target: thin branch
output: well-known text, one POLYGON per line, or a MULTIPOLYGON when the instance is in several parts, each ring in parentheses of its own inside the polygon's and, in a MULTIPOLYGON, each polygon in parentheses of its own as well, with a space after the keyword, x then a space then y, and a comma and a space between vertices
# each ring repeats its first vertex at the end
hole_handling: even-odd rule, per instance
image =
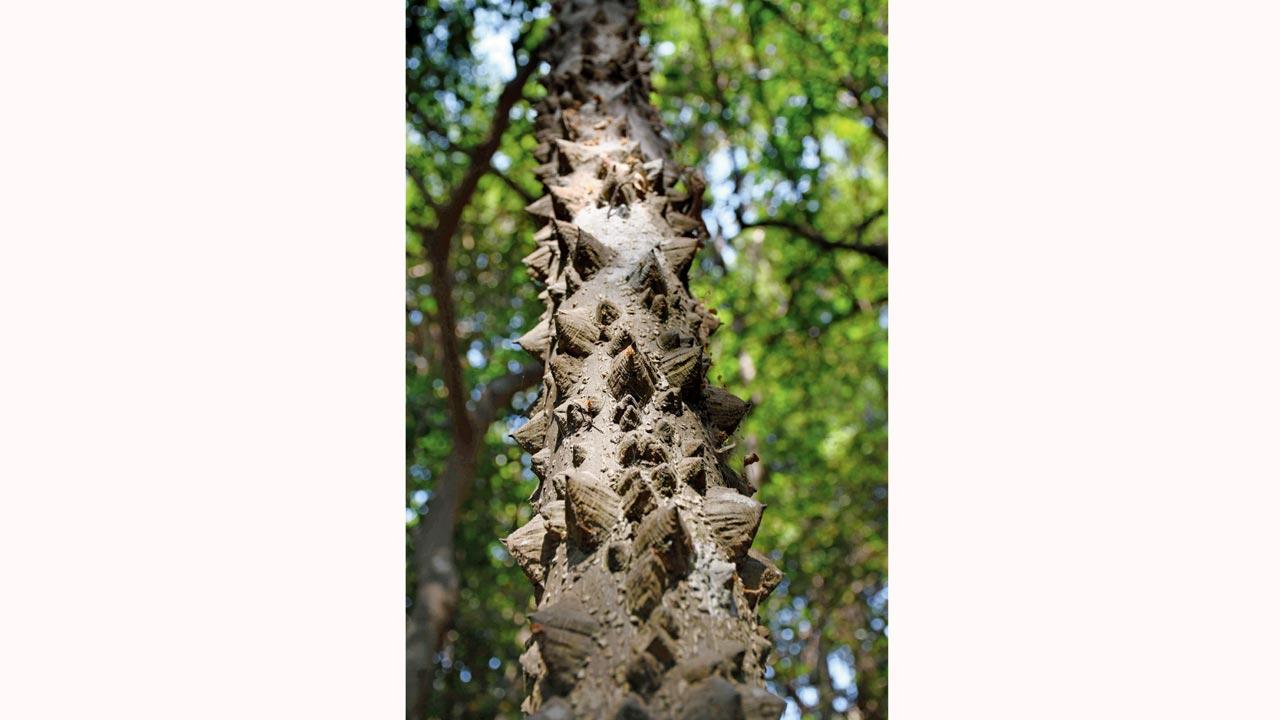
MULTIPOLYGON (((437 306, 437 321, 440 329, 443 360, 442 373, 446 385, 455 441, 458 445, 469 446, 473 440, 474 430, 466 410, 467 391, 462 368, 457 336, 457 320, 452 291, 452 277, 449 266, 449 257, 453 238, 465 209, 475 191, 479 181, 492 167, 491 161, 510 122, 510 110, 523 95, 523 88, 538 66, 537 57, 540 46, 501 91, 486 138, 473 151, 469 168, 446 202, 438 209, 435 226, 428 231, 423 239, 433 272, 432 292, 437 306)), ((524 36, 513 44, 513 54, 517 53, 524 36)))
MULTIPOLYGON (((413 181, 425 203, 439 213, 442 208, 439 204, 433 201, 428 194, 425 185, 425 179, 420 168, 413 163, 407 161, 406 166, 407 173, 413 181)), ((527 190, 507 174, 495 167, 490 167, 489 171, 498 177, 503 183, 507 185, 527 204, 534 202, 537 198, 535 194, 527 190)), ((438 134, 442 139, 444 147, 438 148, 448 152, 460 152, 472 158, 477 154, 479 146, 470 148, 465 148, 450 140, 444 132, 429 124, 424 122, 428 130, 438 134)), ((417 124, 412 118, 410 124, 417 124)))
POLYGON ((442 374, 448 396, 449 413, 456 447, 468 447, 472 444, 475 432, 466 405, 468 392, 465 380, 457 334, 457 316, 453 293, 453 277, 449 267, 449 241, 440 242, 438 238, 427 248, 432 273, 431 292, 436 305, 435 318, 439 332, 442 374))
POLYGON ((860 240, 868 228, 876 221, 887 214, 887 206, 876 209, 869 214, 855 226, 856 237, 860 240))
POLYGON ((853 78, 848 75, 840 79, 841 85, 852 94, 863 115, 871 120, 870 131, 884 143, 888 145, 888 128, 887 119, 879 108, 867 98, 868 89, 862 86, 853 78))
POLYGON ((499 179, 519 195, 526 205, 532 204, 538 197, 523 187, 509 175, 505 172, 493 167, 492 171, 499 179))
MULTIPOLYGON (((463 212, 474 193, 480 179, 492 169, 491 161, 500 144, 503 135, 510 124, 510 111, 523 96, 523 88, 538 66, 538 57, 543 46, 541 44, 532 51, 526 64, 518 70, 516 75, 503 89, 494 110, 493 119, 485 139, 472 150, 470 167, 449 198, 442 206, 432 236, 426 244, 430 246, 441 245, 447 246, 456 231, 463 212)), ((513 55, 522 43, 523 37, 513 44, 513 55)))
MULTIPOLYGON (((441 209, 439 205, 430 196, 426 187, 425 179, 419 168, 415 167, 413 163, 406 162, 406 172, 415 185, 424 204, 438 215, 441 209)), ((429 233, 429 231, 418 230, 425 238, 429 233)))
POLYGON ((515 371, 491 381, 483 388, 472 418, 474 426, 482 431, 495 420, 500 412, 510 404, 516 393, 534 386, 541 380, 544 369, 541 363, 537 361, 523 365, 515 371))
MULTIPOLYGON (((406 172, 413 181, 425 203, 438 213, 442 210, 440 205, 430 198, 425 186, 425 179, 420 169, 412 163, 406 162, 406 172)), ((523 200, 526 205, 535 201, 537 196, 523 187, 509 175, 495 167, 491 167, 489 171, 498 177, 503 183, 507 185, 523 200)), ((471 157, 475 155, 476 148, 464 148, 450 141, 446 137, 444 150, 451 152, 461 152, 471 157)))
POLYGON ((442 138, 448 150, 455 150, 460 148, 449 138, 447 130, 430 119, 425 112, 418 108, 413 107, 409 114, 409 121, 425 138, 430 134, 434 134, 442 138))
POLYGON ((863 242, 862 238, 868 228, 886 212, 883 208, 872 213, 861 221, 853 229, 855 242, 842 242, 831 240, 810 225, 778 219, 768 219, 742 224, 743 229, 756 227, 785 229, 805 239, 815 246, 825 250, 847 250, 856 252, 877 261, 886 267, 888 266, 888 247, 884 244, 871 244, 863 242))
MULTIPOLYGON (((850 75, 839 79, 839 84, 853 95, 860 112, 871 121, 870 131, 884 143, 888 145, 888 121, 884 111, 867 98, 867 88, 863 87, 850 75)), ((800 38, 821 51, 834 66, 838 63, 833 52, 825 45, 819 42, 807 31, 789 17, 784 10, 771 0, 759 0, 764 7, 772 12, 800 38)))
MULTIPOLYGON (((728 84, 715 61, 717 54, 712 45, 701 7, 696 1, 691 1, 689 10, 696 19, 704 54, 709 66, 714 97, 720 105, 721 115, 731 107, 724 91, 728 84)), ((742 205, 741 198, 743 178, 743 170, 738 164, 734 145, 728 132, 721 127, 721 131, 727 144, 733 187, 729 200, 735 221, 740 226, 742 222, 742 205)), ((715 265, 723 270, 727 268, 724 258, 723 249, 725 245, 724 230, 717 219, 717 231, 708 244, 709 256, 715 265)), ((736 112, 734 115, 736 125, 736 112)))
MULTIPOLYGON (((725 93, 728 81, 722 74, 715 61, 718 54, 712 45, 709 32, 700 6, 695 3, 690 10, 696 19, 704 54, 710 70, 715 99, 720 105, 722 118, 724 112, 733 110, 725 93)), ((738 165, 732 142, 727 133, 721 129, 729 146, 728 152, 733 182, 733 197, 740 195, 743 176, 742 170, 738 165)), ((741 210, 735 209, 736 220, 741 224, 741 210)), ((736 124, 736 113, 732 113, 736 124)))
POLYGON ((752 73, 757 101, 765 111, 768 117, 775 117, 779 114, 774 112, 767 101, 764 86, 765 80, 760 76, 764 66, 759 49, 757 29, 755 15, 748 13, 743 13, 746 19, 749 42, 749 46, 756 72, 752 73))

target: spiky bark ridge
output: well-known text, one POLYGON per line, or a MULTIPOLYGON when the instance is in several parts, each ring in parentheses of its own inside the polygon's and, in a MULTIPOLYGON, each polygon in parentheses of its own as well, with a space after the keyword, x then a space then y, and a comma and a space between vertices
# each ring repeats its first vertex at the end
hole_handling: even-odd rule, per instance
POLYGON ((532 617, 532 639, 522 659, 530 692, 523 709, 539 718, 778 718, 785 704, 763 688, 763 670, 771 644, 754 608, 782 577, 765 556, 749 549, 764 507, 750 496, 755 490, 727 465, 728 439, 750 407, 726 391, 706 385, 707 341, 720 322, 687 291, 687 272, 707 232, 700 218, 702 177, 672 164, 657 113, 649 101, 649 64, 635 25, 635 0, 557 2, 548 59, 552 66, 537 119, 539 174, 548 192, 527 210, 545 222, 525 263, 544 287, 545 314, 519 342, 546 363, 542 395, 515 439, 531 454, 540 483, 531 500, 538 514, 506 542, 536 589, 539 609, 532 617))

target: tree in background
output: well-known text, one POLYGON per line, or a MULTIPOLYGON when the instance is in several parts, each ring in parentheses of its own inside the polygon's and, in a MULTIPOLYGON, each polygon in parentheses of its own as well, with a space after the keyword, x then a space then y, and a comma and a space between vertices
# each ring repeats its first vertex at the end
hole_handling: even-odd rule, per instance
MULTIPOLYGON (((410 305, 425 305, 434 317, 434 334, 422 326, 422 308, 410 313, 409 358, 415 369, 434 361, 440 372, 432 384, 446 404, 449 447, 439 477, 435 478, 429 522, 413 525, 408 533, 412 549, 413 592, 407 626, 407 700, 409 717, 423 716, 433 679, 437 653, 457 608, 460 580, 455 548, 459 514, 472 491, 486 431, 519 391, 532 385, 541 374, 541 366, 512 365, 505 374, 490 378, 473 397, 464 373, 458 335, 460 320, 450 258, 465 215, 511 122, 510 110, 523 96, 524 86, 536 68, 526 53, 523 66, 500 92, 491 124, 475 144, 465 149, 455 146, 441 119, 423 111, 413 117, 417 126, 441 139, 455 162, 438 164, 437 175, 425 176, 411 154, 407 166, 421 207, 410 206, 410 277, 428 275, 431 281, 416 288, 432 300, 421 304, 411 294, 410 305), (414 256, 425 256, 426 263, 413 264, 414 256)), ((450 61, 468 34, 466 15, 451 14, 437 28, 446 30, 443 49, 420 33, 433 8, 410 5, 408 48, 421 48, 417 69, 411 59, 408 76, 411 88, 417 84, 418 95, 435 88, 456 100, 477 68, 450 61)), ((415 376, 411 371, 408 390, 411 490, 413 473, 426 474, 425 466, 415 463, 415 445, 423 439, 419 428, 431 421, 415 390, 415 376)), ((463 234, 463 247, 474 244, 463 234)), ((416 104, 410 92, 411 115, 416 104)))
MULTIPOLYGON (((754 1, 722 4, 658 3, 641 6, 642 42, 653 50, 654 99, 677 143, 677 160, 706 167, 710 187, 704 215, 713 233, 689 275, 694 293, 708 298, 730 329, 712 338, 717 380, 757 404, 742 426, 741 455, 755 449, 763 458, 746 470, 767 505, 759 542, 788 577, 761 607, 776 640, 770 687, 803 716, 883 717, 886 625, 884 371, 884 168, 886 128, 883 5, 854 3, 773 5, 754 1)), ((517 717, 524 690, 517 658, 530 634, 526 618, 534 608, 528 584, 498 538, 531 519, 525 499, 537 487, 530 456, 505 436, 521 422, 508 414, 527 410, 535 393, 496 380, 540 377, 514 342, 541 311, 520 262, 534 228, 520 208, 533 199, 533 105, 544 91, 526 80, 509 107, 499 103, 542 36, 549 9, 517 3, 460 2, 409 6, 409 268, 407 289, 409 466, 407 482, 409 615, 424 613, 417 601, 424 516, 453 507, 457 601, 448 607, 419 709, 428 717, 517 717), (451 238, 447 266, 454 321, 441 321, 429 249, 440 207, 464 207, 451 238), (465 397, 477 448, 469 481, 447 480, 458 411, 449 394, 465 397), (501 117, 509 124, 491 154, 478 153, 501 117), (461 206, 449 202, 476 166, 482 171, 461 206), (445 368, 453 361, 462 390, 451 394, 445 368), (456 356, 441 353, 443 334, 455 336, 456 356)))

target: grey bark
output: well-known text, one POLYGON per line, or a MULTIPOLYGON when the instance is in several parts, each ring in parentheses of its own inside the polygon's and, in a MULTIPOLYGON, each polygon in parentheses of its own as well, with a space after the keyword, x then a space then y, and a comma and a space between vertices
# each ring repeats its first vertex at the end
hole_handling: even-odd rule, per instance
POLYGON ((750 496, 755 490, 727 463, 733 433, 750 404, 706 383, 707 343, 720 321, 688 292, 688 270, 707 233, 700 216, 703 179, 672 162, 657 112, 649 102, 649 62, 638 40, 635 0, 557 3, 548 52, 547 96, 538 109, 536 154, 547 193, 527 210, 545 222, 525 263, 544 287, 546 313, 520 344, 545 362, 542 394, 515 438, 531 455, 540 484, 530 499, 537 514, 505 541, 534 586, 539 608, 532 616, 531 639, 521 660, 529 693, 523 708, 538 718, 779 718, 785 705, 764 688, 763 674, 771 643, 755 608, 782 577, 766 556, 750 549, 764 507, 750 496))

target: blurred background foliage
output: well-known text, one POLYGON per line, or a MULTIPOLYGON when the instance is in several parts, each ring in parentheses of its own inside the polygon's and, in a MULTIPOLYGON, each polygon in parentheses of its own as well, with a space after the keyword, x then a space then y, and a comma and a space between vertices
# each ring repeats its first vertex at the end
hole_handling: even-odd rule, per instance
MULTIPOLYGON (((755 546, 774 557, 787 579, 760 610, 772 628, 775 648, 769 684, 788 701, 787 718, 887 718, 887 77, 886 4, 877 0, 786 2, 779 0, 660 0, 641 3, 640 21, 655 61, 653 99, 677 145, 677 160, 701 168, 709 179, 705 218, 713 237, 692 274, 693 289, 726 323, 714 339, 712 379, 757 403, 738 437, 740 453, 757 451, 762 461, 747 468, 768 508, 755 546)), ((543 91, 535 78, 522 85, 491 155, 478 150, 490 138, 501 93, 529 58, 551 15, 547 4, 476 0, 407 4, 407 460, 406 503, 408 588, 417 583, 412 550, 414 527, 430 518, 433 493, 453 446, 438 305, 425 238, 438 226, 454 192, 481 163, 479 180, 449 241, 458 355, 473 408, 493 381, 518 372, 532 360, 513 343, 535 321, 542 306, 519 258, 531 250, 534 225, 521 208, 540 193, 533 175, 533 104, 543 91)), ((530 586, 499 540, 531 515, 526 500, 536 485, 527 456, 507 437, 534 398, 524 390, 483 429, 476 468, 453 535, 460 596, 441 646, 426 705, 429 718, 517 718, 524 691, 519 663, 533 602, 530 586)))

